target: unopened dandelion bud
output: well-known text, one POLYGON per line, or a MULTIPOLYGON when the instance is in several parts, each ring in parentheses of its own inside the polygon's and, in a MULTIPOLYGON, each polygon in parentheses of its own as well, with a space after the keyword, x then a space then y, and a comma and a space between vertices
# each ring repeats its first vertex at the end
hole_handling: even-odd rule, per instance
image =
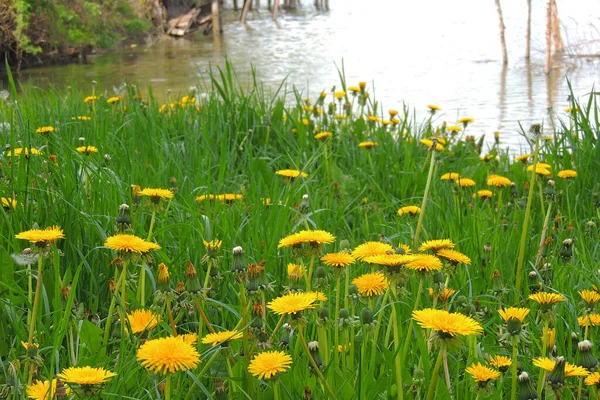
POLYGON ((530 271, 528 275, 530 292, 535 293, 536 293, 540 290, 539 283, 540 283, 538 275, 536 271, 530 271))
MULTIPOLYGON (((324 364, 320 354, 318 342, 316 341, 312 341, 307 344, 310 354, 314 361, 317 367, 317 368, 322 369, 324 364)), ((312 370, 312 365, 313 364, 309 363, 309 366, 312 370)))
POLYGON ((26 351, 27 358, 28 358, 32 359, 37 357, 38 353, 39 345, 34 343, 28 343, 22 342, 23 346, 25 347, 26 351))
POLYGON ((169 283, 170 279, 170 274, 168 268, 164 263, 160 263, 158 266, 159 271, 158 278, 159 285, 161 285, 167 287, 169 283))
POLYGON ((349 251, 351 247, 350 242, 346 239, 344 239, 340 241, 339 246, 339 250, 342 251, 349 251))
POLYGON ((215 400, 226 400, 229 398, 228 393, 228 389, 221 378, 215 378, 215 400))
POLYGON ((423 370, 424 369, 418 368, 420 367, 415 367, 414 372, 413 370, 413 375, 412 379, 413 383, 414 384, 418 385, 423 383, 425 378, 425 374, 423 370))
POLYGON ((509 318, 506 322, 507 326, 507 330, 510 335, 513 336, 519 335, 521 332, 522 326, 522 322, 517 318, 509 318))
POLYGON ((329 317, 329 309, 326 307, 321 307, 319 311, 319 318, 323 321, 327 321, 329 317))
POLYGON ((364 81, 360 81, 362 82, 359 82, 359 87, 362 91, 363 90, 366 88, 366 84, 368 84, 364 81))
POLYGON ((442 286, 443 282, 444 284, 444 276, 443 272, 439 271, 436 271, 433 276, 433 281, 434 285, 439 286, 437 287, 442 286))
POLYGON ((579 352, 579 356, 578 358, 577 365, 590 370, 594 368, 598 365, 598 360, 594 356, 592 352, 593 345, 588 339, 583 341, 579 342, 577 347, 579 352))
POLYGON ((176 288, 176 292, 179 294, 181 294, 185 292, 185 284, 181 281, 177 283, 176 288))
POLYGON ((245 260, 244 251, 241 246, 237 246, 232 249, 233 259, 232 267, 231 272, 238 274, 246 272, 248 268, 248 266, 245 260))
POLYGON ((116 284, 115 280, 111 279, 109 281, 109 290, 111 294, 116 292, 116 284))
POLYGON ((202 289, 198 278, 196 269, 192 262, 189 259, 187 262, 186 277, 187 277, 185 285, 185 289, 192 293, 196 293, 202 289))
POLYGON ((339 310, 338 317, 340 319, 345 319, 349 318, 350 314, 348 309, 344 308, 342 308, 339 310))
POLYGON ((116 219, 117 224, 119 224, 122 226, 130 226, 132 221, 131 219, 130 208, 127 204, 121 204, 119 207, 118 215, 116 219))
POLYGON ((515 182, 511 182, 510 187, 510 196, 514 198, 518 197, 517 187, 516 186, 515 182))
POLYGON ((368 307, 364 307, 361 311, 361 321, 363 325, 367 325, 372 323, 373 321, 373 311, 368 307))
POLYGON ((492 289, 497 292, 503 290, 504 288, 500 273, 498 269, 495 269, 492 274, 492 289))
POLYGON ((280 347, 284 347, 284 348, 288 346, 290 340, 291 326, 290 324, 286 323, 282 326, 282 333, 280 341, 280 347))
POLYGON ((353 296, 358 295, 358 287, 356 285, 352 284, 348 286, 348 294, 349 296, 353 296))
POLYGON ((309 198, 308 194, 304 194, 302 198, 301 202, 298 207, 298 211, 304 215, 310 212, 310 207, 309 198))
POLYGON ((315 271, 315 278, 318 279, 324 279, 327 277, 327 273, 325 267, 321 266, 319 266, 315 271))
POLYGON ((537 394, 531 383, 529 376, 527 372, 523 372, 518 376, 519 388, 519 400, 533 400, 538 398, 537 394))
POLYGON ((72 281, 70 281, 68 285, 64 286, 61 286, 61 297, 64 297, 62 298, 67 299, 69 296, 71 291, 71 287, 72 281))
POLYGON ((560 356, 555 359, 555 365, 553 369, 548 376, 547 380, 552 386, 557 387, 561 387, 564 385, 566 361, 564 357, 560 356))

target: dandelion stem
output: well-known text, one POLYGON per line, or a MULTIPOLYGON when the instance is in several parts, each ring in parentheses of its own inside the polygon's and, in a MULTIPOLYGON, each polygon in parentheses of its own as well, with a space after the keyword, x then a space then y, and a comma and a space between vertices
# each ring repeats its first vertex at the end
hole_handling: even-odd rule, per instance
MULTIPOLYGON (((143 308, 145 305, 145 293, 146 269, 146 264, 143 262, 140 269, 140 275, 138 285, 136 298, 140 303, 143 308)), ((153 207, 150 225, 148 233, 147 241, 150 241, 152 236, 156 213, 156 207, 153 207)))
POLYGON ((313 271, 314 263, 314 253, 311 257, 309 267, 308 273, 306 276, 306 290, 307 292, 311 290, 311 283, 313 271))
POLYGON ((202 305, 199 299, 196 299, 196 306, 200 315, 207 327, 211 333, 215 333, 215 331, 210 322, 208 318, 204 312, 202 305))
POLYGON ((315 362, 306 343, 304 336, 303 329, 301 326, 299 329, 299 337, 309 361, 312 366, 318 377, 325 386, 327 390, 331 396, 334 400, 337 398, 335 394, 328 383, 325 379, 315 362))
POLYGON ((541 235, 540 240, 539 248, 537 253, 536 260, 535 264, 536 268, 539 268, 544 248, 549 224, 549 221, 553 204, 553 202, 550 202, 547 210, 541 235))
MULTIPOLYGON (((377 346, 379 334, 383 318, 383 311, 384 307, 387 303, 388 298, 390 294, 390 284, 385 293, 381 304, 381 308, 378 313, 377 322, 375 329, 373 341, 369 366, 369 370, 372 370, 374 368, 376 353, 377 355, 377 346)), ((384 342, 384 346, 388 343, 386 342, 388 341, 384 342)))
POLYGON ((167 374, 165 388, 165 400, 170 400, 171 398, 171 374, 167 374))
MULTIPOLYGON (((409 324, 402 352, 402 360, 405 360, 410 342, 413 337, 412 336, 413 329, 414 323, 411 317, 409 324)), ((417 296, 415 302, 413 309, 413 313, 417 309, 419 305, 424 283, 424 277, 425 276, 421 275, 418 289, 416 295, 417 296)))
POLYGON ((198 376, 201 377, 207 372, 212 364, 216 359, 220 352, 220 350, 219 348, 215 350, 213 354, 210 358, 205 364, 198 376))
POLYGON ((173 335, 176 336, 178 335, 171 308, 171 300, 169 296, 167 294, 166 299, 166 304, 167 312, 172 330, 173 331, 173 335))
MULTIPOLYGON (((549 321, 547 316, 543 316, 544 320, 544 324, 542 332, 542 354, 541 352, 542 357, 546 357, 546 351, 548 340, 548 333, 549 321)), ((545 370, 541 369, 539 374, 537 392, 540 398, 544 383, 546 374, 545 370)))
MULTIPOLYGON (((340 306, 340 295, 341 277, 338 277, 338 279, 336 279, 336 298, 334 319, 335 321, 338 317, 340 306)), ((337 354, 337 349, 339 345, 339 330, 336 325, 334 328, 334 344, 335 354, 337 354)))
POLYGON ((439 372, 443 359, 443 355, 446 350, 445 348, 445 344, 442 344, 436 361, 428 390, 426 399, 431 400, 434 398, 437 379, 439 374, 439 372))
POLYGON ((283 324, 284 319, 286 315, 287 314, 282 314, 270 337, 268 341, 270 343, 272 343, 272 341, 275 335, 283 324))
POLYGON ((518 341, 514 335, 512 339, 513 349, 512 353, 511 378, 511 400, 516 400, 517 392, 517 367, 518 363, 517 359, 518 355, 518 341))
POLYGON ((420 233, 425 213, 426 206, 433 175, 435 164, 436 159, 435 155, 437 142, 435 139, 431 150, 431 159, 427 181, 421 205, 420 210, 418 224, 415 232, 414 245, 415 252, 418 246, 420 233))
POLYGON ((274 395, 273 399, 275 400, 279 400, 280 399, 279 390, 279 386, 280 384, 279 379, 275 379, 275 380, 273 383, 273 387, 274 395))
POLYGON ((38 263, 37 278, 36 287, 31 316, 31 321, 29 329, 28 340, 28 344, 31 345, 33 344, 33 339, 37 317, 37 312, 39 304, 39 300, 41 289, 42 278, 43 262, 43 258, 41 252, 38 257, 38 263))
POLYGON ((400 341, 399 329, 400 325, 398 320, 396 307, 394 302, 390 301, 391 309, 394 340, 395 364, 395 374, 397 390, 397 397, 399 400, 403 400, 403 393, 402 370, 402 359, 399 351, 400 341))
POLYGON ((515 286, 516 289, 515 302, 516 303, 519 297, 522 282, 522 273, 525 251, 527 235, 527 231, 529 223, 529 219, 531 212, 531 207, 533 194, 536 175, 536 169, 538 161, 539 151, 539 137, 536 137, 534 159, 532 174, 529 183, 529 191, 523 225, 519 250, 518 262, 517 266, 515 286))
MULTIPOLYGON (((350 280, 351 270, 351 266, 349 265, 344 269, 345 275, 345 291, 344 306, 347 310, 349 303, 349 298, 348 296, 349 292, 350 280)), ((337 318, 337 314, 335 317, 337 318)))

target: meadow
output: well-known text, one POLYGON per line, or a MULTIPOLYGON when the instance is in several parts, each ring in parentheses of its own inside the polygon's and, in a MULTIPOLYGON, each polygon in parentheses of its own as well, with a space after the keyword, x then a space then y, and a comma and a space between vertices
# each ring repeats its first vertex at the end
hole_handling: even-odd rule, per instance
POLYGON ((529 147, 518 153, 501 145, 507 132, 489 132, 487 143, 468 129, 476 114, 450 120, 443 109, 452 105, 414 105, 431 110, 429 118, 418 122, 407 104, 391 110, 375 101, 371 84, 341 81, 311 100, 283 85, 274 93, 266 92, 258 81, 242 87, 230 65, 214 72, 207 87, 161 101, 133 85, 118 93, 101 93, 96 87, 50 90, 12 85, 9 98, 0 101, 0 131, 5 147, 0 155, 0 358, 0 399, 98 398, 103 399, 592 399, 597 397, 600 282, 598 277, 600 198, 599 110, 594 92, 555 111, 551 137, 541 124, 521 128, 529 147))

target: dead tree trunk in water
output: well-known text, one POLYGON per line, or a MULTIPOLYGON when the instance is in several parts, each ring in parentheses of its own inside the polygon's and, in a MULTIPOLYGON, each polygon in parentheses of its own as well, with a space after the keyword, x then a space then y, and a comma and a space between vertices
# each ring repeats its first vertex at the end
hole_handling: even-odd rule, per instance
POLYGON ((238 11, 238 4, 237 0, 233 0, 233 5, 234 11, 238 11))
POLYGON ((213 35, 219 35, 221 32, 221 24, 219 8, 219 4, 218 0, 212 0, 211 8, 212 18, 212 31, 213 35))
POLYGON ((246 23, 247 16, 252 0, 245 0, 243 6, 242 14, 240 19, 242 23, 246 23))
POLYGON ((553 28, 552 9, 551 0, 548 0, 547 4, 546 25, 546 50, 545 73, 549 74, 552 64, 552 36, 553 28))
POLYGON ((564 50, 564 44, 562 40, 560 29, 560 21, 558 15, 556 0, 551 0, 552 24, 552 32, 554 47, 555 52, 559 53, 564 50))
POLYGON ((276 0, 274 1, 273 12, 272 17, 275 22, 277 19, 278 9, 280 4, 280 0, 276 0))
POLYGON ((508 60, 506 44, 505 35, 505 27, 503 19, 502 8, 501 10, 500 0, 495 0, 499 18, 501 44, 503 57, 503 62, 504 64, 508 64, 508 60))
POLYGON ((531 33, 531 0, 527 0, 527 13, 526 34, 526 39, 525 54, 525 58, 527 61, 530 59, 530 55, 531 33))

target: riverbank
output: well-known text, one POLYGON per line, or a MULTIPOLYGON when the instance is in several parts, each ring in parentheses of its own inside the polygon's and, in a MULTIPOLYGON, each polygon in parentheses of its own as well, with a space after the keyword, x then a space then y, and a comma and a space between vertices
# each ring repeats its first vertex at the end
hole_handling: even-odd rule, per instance
POLYGON ((593 396, 597 380, 582 381, 596 366, 587 340, 597 342, 599 230, 599 111, 594 95, 579 102, 573 95, 567 116, 554 126, 551 140, 538 125, 527 126, 528 151, 516 158, 504 150, 504 133, 499 133, 492 148, 482 147, 472 129, 478 114, 462 114, 444 123, 436 118, 444 111, 430 103, 427 118, 418 121, 407 108, 392 109, 375 101, 373 84, 342 79, 328 84, 336 89, 290 104, 277 93, 269 95, 258 81, 249 86, 239 82, 230 64, 211 75, 204 95, 174 96, 165 104, 129 85, 115 96, 77 87, 66 90, 10 87, 11 97, 0 101, 0 115, 8 139, 0 160, 0 220, 1 306, 21 312, 0 313, 0 335, 13 339, 0 343, 1 362, 21 365, 0 374, 0 388, 17 396, 36 393, 43 399, 58 373, 57 389, 106 397, 192 399, 201 391, 206 397, 271 399, 376 397, 446 399, 511 398, 544 390, 593 396), (79 371, 85 365, 99 370, 79 371))

